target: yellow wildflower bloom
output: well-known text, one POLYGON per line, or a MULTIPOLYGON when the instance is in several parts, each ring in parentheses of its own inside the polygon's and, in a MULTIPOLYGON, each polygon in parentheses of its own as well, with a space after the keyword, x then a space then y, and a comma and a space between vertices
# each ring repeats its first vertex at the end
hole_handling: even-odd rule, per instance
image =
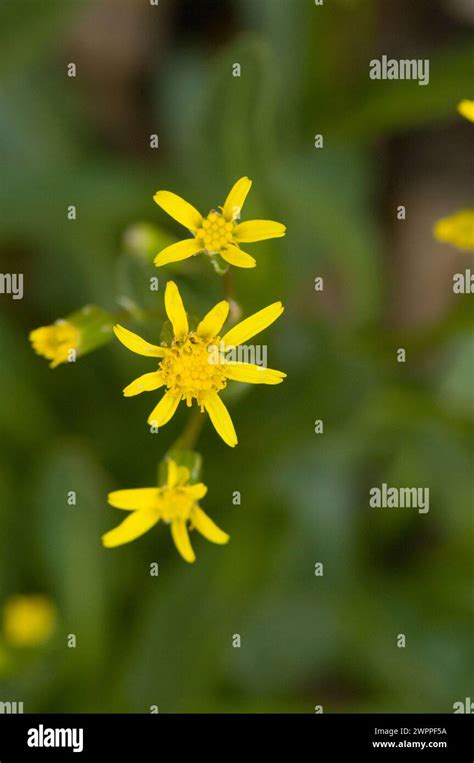
POLYGON ((128 397, 165 386, 167 390, 148 418, 148 423, 157 427, 164 426, 173 416, 181 400, 185 400, 190 407, 194 398, 202 411, 207 411, 217 432, 229 446, 234 447, 238 440, 229 413, 219 394, 226 386, 228 380, 252 383, 279 384, 287 374, 251 363, 227 362, 225 354, 272 324, 282 313, 284 309, 281 302, 274 303, 239 323, 220 337, 220 332, 229 312, 229 303, 224 300, 213 307, 198 325, 195 331, 190 331, 186 312, 178 288, 174 282, 168 281, 165 292, 165 308, 173 329, 174 337, 171 346, 160 346, 151 344, 132 332, 119 325, 114 326, 115 334, 121 343, 134 353, 160 359, 158 370, 141 376, 126 387, 123 392, 128 397))
POLYGON ((50 367, 55 369, 60 363, 73 362, 79 357, 94 350, 110 341, 113 337, 112 331, 113 319, 109 313, 96 305, 87 305, 65 317, 57 320, 54 324, 37 328, 30 332, 29 338, 36 353, 45 357, 51 361, 50 367))
POLYGON ((462 99, 464 100, 460 101, 457 107, 458 113, 470 121, 474 123, 474 100, 462 99))
POLYGON ((437 240, 441 242, 450 244, 460 249, 469 251, 474 250, 474 210, 467 209, 457 212, 449 217, 443 218, 437 221, 434 227, 434 235, 437 240))
POLYGON ((218 254, 229 264, 244 268, 253 268, 256 264, 255 259, 240 249, 240 243, 248 243, 285 236, 286 228, 283 224, 268 220, 254 220, 238 223, 241 210, 252 184, 248 177, 242 177, 234 185, 229 193, 223 206, 219 207, 219 211, 213 210, 204 218, 194 207, 179 196, 169 191, 158 191, 154 196, 154 201, 168 214, 191 231, 193 237, 168 246, 157 255, 154 261, 156 266, 161 266, 169 263, 186 259, 201 252, 211 255, 218 254))
POLYGON ((167 483, 160 487, 119 490, 108 494, 108 501, 111 506, 133 512, 122 523, 102 537, 103 546, 110 548, 130 542, 141 536, 154 526, 160 519, 171 525, 171 533, 177 549, 183 558, 191 564, 196 558, 190 542, 188 531, 195 529, 208 540, 217 544, 226 544, 230 538, 206 515, 197 502, 207 494, 207 488, 203 483, 189 484, 190 472, 187 467, 178 466, 171 458, 168 463, 167 483))
POLYGON ((16 595, 9 598, 5 604, 4 613, 4 630, 6 640, 14 646, 25 647, 31 647, 44 643, 51 635, 54 630, 56 619, 56 608, 48 596, 36 595, 16 595))
POLYGON ((38 328, 30 332, 29 338, 36 353, 46 358, 51 361, 50 368, 55 368, 60 364, 68 361, 71 351, 77 352, 79 348, 80 332, 76 327, 66 320, 61 319, 51 325, 38 328))

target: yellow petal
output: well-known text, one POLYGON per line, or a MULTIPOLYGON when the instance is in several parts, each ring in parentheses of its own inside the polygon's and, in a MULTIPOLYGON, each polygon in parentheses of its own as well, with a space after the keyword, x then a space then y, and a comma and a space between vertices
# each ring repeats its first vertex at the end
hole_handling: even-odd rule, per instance
POLYGON ((174 488, 178 481, 178 467, 175 461, 169 458, 168 465, 167 480, 167 484, 168 488, 174 488))
POLYGON ((217 393, 213 392, 207 394, 204 399, 204 405, 217 432, 230 447, 235 447, 238 441, 232 421, 229 412, 217 393))
POLYGON ((130 383, 123 391, 124 396, 128 397, 137 395, 145 391, 152 391, 161 387, 164 383, 160 371, 147 373, 139 377, 130 383))
POLYGON ((171 529, 172 536, 177 549, 186 562, 193 563, 195 560, 195 555, 190 543, 189 537, 185 521, 181 519, 177 519, 172 522, 171 529))
POLYGON ((467 119, 472 122, 474 122, 474 100, 463 99, 458 105, 457 109, 460 114, 467 119))
POLYGON ((161 251, 155 258, 154 263, 157 267, 165 265, 169 263, 184 260, 202 251, 202 245, 194 238, 190 238, 170 245, 161 251))
POLYGON ((220 253, 224 260, 235 266, 245 268, 252 268, 256 266, 256 260, 248 254, 244 252, 238 247, 233 245, 222 249, 220 253))
POLYGON ((205 316, 202 321, 198 324, 196 332, 202 339, 209 339, 217 336, 226 320, 229 312, 229 303, 224 300, 214 306, 205 316))
POLYGON ((192 513, 192 521, 195 528, 208 540, 217 544, 225 544, 229 541, 230 536, 219 528, 207 515, 200 507, 195 507, 192 513))
POLYGON ((229 379, 247 383, 258 383, 274 385, 281 383, 286 376, 286 374, 280 371, 263 367, 255 364, 234 362, 230 363, 226 363, 224 369, 225 376, 229 379))
POLYGON ((153 197, 155 202, 168 214, 187 228, 194 231, 201 227, 202 217, 198 211, 190 204, 176 194, 168 191, 158 191, 153 197))
POLYGON ((241 242, 254 242, 269 239, 281 237, 286 234, 286 226, 280 223, 269 220, 249 220, 237 225, 234 231, 233 235, 236 241, 241 242))
POLYGON ((105 547, 112 548, 132 541, 144 534, 159 521, 159 514, 155 508, 149 508, 135 511, 130 515, 117 527, 102 536, 102 542, 105 547))
POLYGON ((165 307, 168 317, 172 324, 175 338, 180 339, 185 338, 188 333, 188 322, 186 313, 177 285, 172 281, 168 281, 165 292, 165 307))
POLYGON ((441 242, 450 244, 460 249, 469 251, 474 249, 474 209, 467 209, 459 211, 448 217, 438 220, 434 227, 434 237, 441 242))
POLYGON ((248 177, 244 176, 239 179, 234 185, 228 195, 222 209, 223 215, 229 222, 239 217, 243 205, 252 185, 252 181, 248 177))
POLYGON ((188 494, 190 495, 197 501, 201 499, 206 495, 208 490, 207 486, 203 483, 196 483, 196 484, 188 486, 185 488, 188 494))
POLYGON ((114 326, 114 332, 119 341, 126 347, 133 352, 141 355, 153 357, 163 357, 166 353, 166 349, 159 346, 150 344, 136 334, 118 324, 114 326))
POLYGON ((177 408, 180 401, 180 397, 175 395, 168 391, 152 411, 148 419, 148 424, 151 426, 158 426, 156 427, 164 426, 173 416, 177 408))
MULTIPOLYGON (((57 353, 56 357, 49 365, 50 368, 53 369, 57 367, 59 365, 66 362, 69 356, 69 350, 59 350, 57 353)), ((75 348, 70 348, 73 349, 75 348)))
POLYGON ((110 492, 107 498, 109 504, 116 508, 127 510, 135 510, 149 508, 154 505, 159 494, 158 488, 147 488, 127 489, 110 492))
POLYGON ((222 339, 226 346, 236 346, 243 343, 249 339, 262 331, 274 322, 283 312, 284 308, 281 302, 275 302, 239 323, 228 331, 222 339))

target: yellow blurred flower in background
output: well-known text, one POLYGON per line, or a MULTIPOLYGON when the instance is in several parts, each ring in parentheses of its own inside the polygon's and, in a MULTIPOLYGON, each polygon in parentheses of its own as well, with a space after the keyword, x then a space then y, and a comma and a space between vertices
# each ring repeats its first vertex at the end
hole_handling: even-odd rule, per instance
POLYGON ((4 632, 6 641, 12 646, 23 647, 31 647, 40 645, 47 641, 54 631, 56 624, 56 608, 51 599, 43 595, 34 594, 30 595, 14 595, 9 598, 4 607, 4 632))
POLYGON ((240 249, 240 244, 281 237, 285 235, 287 229, 283 224, 269 220, 254 220, 238 223, 243 205, 253 182, 247 177, 242 177, 234 185, 229 193, 223 206, 219 207, 220 211, 212 210, 205 218, 190 204, 179 196, 169 191, 157 191, 153 200, 168 214, 191 231, 193 237, 168 246, 157 255, 154 261, 156 266, 161 266, 169 263, 186 259, 201 252, 211 255, 218 254, 229 264, 244 268, 253 268, 256 264, 255 259, 240 249))
POLYGON ((68 362, 72 353, 77 353, 79 347, 80 333, 78 329, 68 321, 63 319, 60 319, 53 324, 46 326, 37 328, 30 332, 29 338, 35 352, 40 355, 51 361, 50 368, 56 368, 59 364, 68 362))
POLYGON ((173 329, 174 337, 171 346, 153 345, 120 325, 114 327, 115 333, 120 342, 130 350, 138 354, 161 359, 158 370, 141 376, 135 380, 124 389, 124 396, 132 396, 166 386, 167 390, 148 418, 148 424, 159 427, 165 425, 173 416, 182 399, 190 407, 194 398, 202 411, 206 410, 217 432, 229 446, 234 447, 238 441, 230 415, 218 394, 226 387, 228 379, 248 383, 280 384, 286 376, 283 372, 251 363, 227 362, 225 352, 242 344, 272 324, 282 313, 284 309, 281 302, 276 302, 237 324, 221 337, 219 335, 229 311, 229 303, 224 300, 213 307, 198 325, 195 331, 190 331, 186 312, 178 288, 174 282, 168 281, 165 293, 165 308, 173 329))
POLYGON ((214 523, 200 507, 198 501, 206 495, 207 487, 202 483, 189 484, 190 472, 187 467, 177 465, 171 458, 168 462, 167 483, 160 487, 130 489, 115 491, 109 494, 108 501, 111 506, 132 512, 122 523, 102 537, 103 546, 110 548, 131 542, 145 533, 161 520, 171 525, 171 533, 177 549, 185 561, 192 563, 196 558, 189 539, 188 530, 196 530, 208 540, 217 544, 226 544, 230 537, 214 523))
POLYGON ((474 210, 470 209, 466 209, 455 213, 449 217, 443 218, 437 221, 434 227, 434 235, 437 240, 443 243, 451 244, 459 249, 471 251, 474 250, 474 210))
POLYGON ((474 123, 474 100, 463 99, 463 100, 459 102, 457 109, 460 115, 461 115, 470 121, 474 123))

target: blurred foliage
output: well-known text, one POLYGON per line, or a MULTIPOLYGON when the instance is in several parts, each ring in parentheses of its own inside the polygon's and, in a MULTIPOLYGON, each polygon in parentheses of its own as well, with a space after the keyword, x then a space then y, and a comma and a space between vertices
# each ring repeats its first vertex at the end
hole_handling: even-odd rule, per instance
POLYGON ((1 698, 24 701, 26 711, 146 711, 155 703, 163 711, 314 711, 368 711, 451 712, 453 703, 469 695, 472 589, 472 312, 463 296, 426 331, 410 327, 401 334, 388 325, 386 307, 392 284, 387 259, 390 243, 380 204, 386 168, 380 160, 381 142, 432 125, 454 122, 456 102, 470 93, 472 50, 465 31, 438 50, 432 45, 430 87, 407 82, 369 82, 366 61, 382 53, 375 24, 382 2, 335 2, 316 9, 312 3, 244 0, 230 4, 238 22, 214 51, 205 35, 169 37, 174 15, 162 31, 160 56, 152 56, 145 96, 160 139, 159 152, 147 150, 149 131, 144 122, 141 152, 118 150, 96 126, 90 86, 80 72, 77 80, 67 78, 68 45, 83 15, 97 4, 58 1, 7 3, 0 8, 0 148, 2 159, 0 242, 3 272, 25 272, 25 297, 22 303, 1 295, 0 452, 1 600, 14 593, 45 593, 57 603, 59 624, 53 640, 35 653, 13 655, 0 643, 1 698), (202 543, 195 566, 185 566, 160 528, 118 551, 102 550, 99 537, 113 522, 106 491, 152 483, 159 462, 177 439, 187 418, 184 409, 156 436, 145 426, 154 393, 124 401, 122 387, 149 367, 115 343, 53 372, 28 347, 28 332, 93 301, 108 311, 128 311, 127 327, 136 328, 153 312, 139 333, 156 342, 164 316, 163 297, 166 278, 178 279, 185 303, 199 316, 221 297, 221 281, 202 257, 157 270, 150 263, 155 252, 182 233, 151 201, 158 187, 178 192, 205 212, 221 202, 232 181, 246 173, 255 181, 244 216, 280 219, 289 226, 286 239, 258 244, 256 270, 235 273, 237 294, 246 315, 280 298, 287 307, 280 324, 267 333, 270 366, 288 371, 284 385, 246 390, 231 401, 240 443, 235 451, 224 447, 210 426, 201 434, 202 476, 210 490, 202 505, 232 537, 225 549, 202 543), (368 490, 381 483, 430 486, 430 514, 406 510, 378 512, 368 509, 368 490), (323 310, 313 279, 322 274, 337 286, 333 312, 323 310), (397 365, 394 350, 406 346, 410 362, 397 365), (325 151, 314 149, 314 134, 324 133, 325 151), (78 220, 67 221, 67 205, 77 205, 78 220), (232 62, 242 62, 242 77, 231 77, 232 62), (396 635, 407 635, 407 649, 396 648, 396 635), (324 420, 324 435, 314 434, 314 420, 324 420), (69 633, 77 635, 77 649, 66 647, 69 633), (232 634, 241 634, 242 648, 232 648, 232 634), (324 577, 313 574, 317 561, 324 562, 324 577), (77 492, 77 506, 66 503, 70 490, 77 492), (151 563, 159 562, 159 577, 149 576, 151 563), (148 287, 153 277, 159 278, 158 294, 148 287), (235 490, 241 491, 241 506, 232 504, 235 490))

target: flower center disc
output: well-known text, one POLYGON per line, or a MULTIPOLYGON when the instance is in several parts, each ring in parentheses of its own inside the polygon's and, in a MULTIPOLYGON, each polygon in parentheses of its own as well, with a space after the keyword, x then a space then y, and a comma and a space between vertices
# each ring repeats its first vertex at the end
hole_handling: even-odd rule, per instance
POLYGON ((184 490, 177 488, 170 489, 168 488, 163 488, 159 500, 160 517, 166 522, 170 522, 176 519, 188 520, 196 501, 184 490))
POLYGON ((190 406, 193 398, 197 399, 202 407, 202 393, 210 391, 219 391, 226 387, 226 380, 221 366, 212 348, 219 344, 219 338, 204 340, 191 332, 184 341, 173 344, 166 356, 160 363, 160 368, 165 383, 169 390, 176 394, 190 406))
POLYGON ((200 240, 208 253, 218 253, 225 247, 233 243, 233 235, 234 223, 225 220, 223 216, 216 212, 211 212, 203 221, 202 226, 197 232, 197 236, 200 240))

